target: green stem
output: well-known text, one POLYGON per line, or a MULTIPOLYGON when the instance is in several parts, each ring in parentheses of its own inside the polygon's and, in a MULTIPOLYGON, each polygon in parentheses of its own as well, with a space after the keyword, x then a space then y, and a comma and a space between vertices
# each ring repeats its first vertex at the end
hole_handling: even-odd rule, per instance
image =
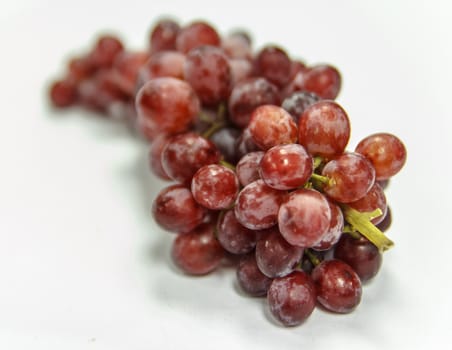
POLYGON ((306 249, 305 248, 304 253, 315 267, 316 266, 321 262, 319 258, 312 253, 310 249, 306 249))
POLYGON ((350 225, 345 225, 342 231, 342 232, 347 234, 356 239, 358 239, 362 236, 350 225))
POLYGON ((208 139, 219 130, 223 128, 226 124, 226 123, 222 121, 220 122, 216 122, 211 125, 210 128, 205 131, 202 135, 204 138, 208 139))
POLYGON ((313 162, 313 168, 316 169, 323 163, 323 159, 324 158, 318 156, 314 157, 313 162))
POLYGON ((324 185, 329 185, 330 183, 330 178, 314 173, 311 176, 311 180, 313 180, 324 185))
POLYGON ((219 161, 219 164, 232 170, 235 171, 236 167, 232 164, 222 159, 222 160, 219 161))
POLYGON ((381 252, 385 251, 391 248, 395 243, 385 236, 376 226, 372 224, 371 220, 376 217, 382 215, 382 211, 379 209, 369 212, 362 213, 346 205, 343 205, 342 208, 346 221, 352 226, 352 228, 360 233, 376 246, 379 250, 381 252))

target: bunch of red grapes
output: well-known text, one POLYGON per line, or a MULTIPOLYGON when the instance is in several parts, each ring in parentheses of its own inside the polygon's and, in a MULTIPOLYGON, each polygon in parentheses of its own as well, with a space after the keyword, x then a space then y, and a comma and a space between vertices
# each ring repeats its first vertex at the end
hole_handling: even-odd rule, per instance
POLYGON ((360 303, 363 283, 375 276, 381 265, 383 252, 394 244, 382 233, 390 226, 391 216, 383 190, 391 177, 403 167, 406 159, 406 148, 396 136, 386 133, 374 134, 363 139, 352 152, 345 150, 350 136, 350 122, 346 112, 335 100, 341 87, 341 77, 337 69, 329 65, 309 65, 291 57, 280 47, 269 44, 254 54, 249 34, 240 30, 222 38, 210 24, 198 21, 181 27, 176 21, 164 19, 158 22, 150 33, 149 48, 140 52, 127 51, 119 39, 113 36, 101 36, 89 53, 69 61, 66 76, 53 84, 50 90, 51 100, 56 107, 68 107, 76 104, 115 118, 121 117, 150 141, 149 166, 158 177, 174 182, 157 194, 151 211, 155 220, 163 229, 176 233, 171 252, 174 263, 187 274, 204 275, 220 267, 226 260, 235 262, 238 282, 242 289, 251 296, 266 296, 272 315, 285 326, 301 324, 314 310, 316 303, 335 313, 349 313, 360 303))

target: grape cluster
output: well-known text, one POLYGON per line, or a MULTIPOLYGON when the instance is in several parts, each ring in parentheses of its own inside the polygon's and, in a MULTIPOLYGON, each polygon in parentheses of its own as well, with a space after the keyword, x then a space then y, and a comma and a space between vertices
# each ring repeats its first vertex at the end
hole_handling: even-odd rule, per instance
POLYGON ((341 87, 341 75, 332 65, 310 65, 290 57, 284 49, 274 45, 265 46, 258 52, 253 51, 250 35, 240 30, 223 37, 209 24, 199 21, 182 26, 173 20, 165 19, 158 22, 151 31, 148 49, 139 52, 127 51, 119 39, 113 36, 102 36, 89 52, 68 62, 67 75, 50 87, 50 99, 57 108, 78 105, 95 110, 106 116, 122 118, 150 141, 149 164, 156 176, 173 182, 158 194, 153 203, 152 215, 161 228, 176 233, 171 252, 174 263, 187 274, 203 275, 218 269, 227 260, 236 262, 237 280, 243 290, 251 296, 266 296, 272 315, 285 326, 301 324, 313 311, 316 304, 336 313, 349 313, 361 302, 362 283, 376 276, 382 262, 382 253, 394 244, 383 232, 390 226, 391 218, 384 191, 389 179, 403 167, 406 159, 406 148, 396 136, 386 133, 377 133, 364 138, 352 152, 346 150, 350 135, 350 121, 346 111, 335 100, 341 87))

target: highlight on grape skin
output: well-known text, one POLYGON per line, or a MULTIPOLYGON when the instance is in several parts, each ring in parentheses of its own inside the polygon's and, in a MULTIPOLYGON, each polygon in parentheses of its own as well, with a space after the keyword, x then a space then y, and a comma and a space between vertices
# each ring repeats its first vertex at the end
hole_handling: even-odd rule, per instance
POLYGON ((240 29, 226 34, 219 33, 213 24, 201 20, 185 23, 169 18, 163 18, 152 25, 144 48, 131 50, 118 36, 107 34, 95 38, 89 50, 69 60, 64 74, 48 86, 49 101, 57 113, 78 105, 92 114, 118 120, 149 144, 147 161, 151 173, 169 184, 157 194, 143 193, 144 196, 155 196, 150 214, 160 231, 174 232, 170 255, 176 267, 189 276, 205 275, 222 269, 226 261, 233 262, 238 286, 248 296, 267 299, 267 308, 276 321, 285 326, 296 326, 306 322, 317 306, 341 314, 352 312, 365 296, 365 283, 375 278, 382 267, 383 253, 395 244, 387 235, 393 218, 385 192, 388 185, 406 163, 407 151, 402 141, 392 133, 377 132, 363 138, 354 149, 350 146, 351 120, 345 107, 336 102, 344 77, 334 64, 303 61, 287 48, 272 43, 253 48, 252 35, 240 29))

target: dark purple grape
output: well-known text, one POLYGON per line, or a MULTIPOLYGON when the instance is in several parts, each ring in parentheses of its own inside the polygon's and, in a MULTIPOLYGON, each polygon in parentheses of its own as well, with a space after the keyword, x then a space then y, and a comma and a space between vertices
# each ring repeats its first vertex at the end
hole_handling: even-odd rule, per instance
POLYGON ((358 275, 363 283, 374 277, 378 272, 382 263, 382 255, 378 250, 376 246, 363 237, 357 239, 345 233, 336 246, 334 254, 335 258, 344 262, 351 266, 358 275))
POLYGON ((308 92, 304 91, 297 91, 285 98, 281 105, 283 109, 290 113, 294 119, 294 121, 298 124, 299 119, 305 110, 312 105, 320 100, 318 96, 313 93, 308 92))
POLYGON ((215 144, 225 160, 230 163, 234 164, 237 162, 236 147, 237 141, 241 134, 240 130, 230 127, 225 127, 214 133, 209 139, 215 144))

